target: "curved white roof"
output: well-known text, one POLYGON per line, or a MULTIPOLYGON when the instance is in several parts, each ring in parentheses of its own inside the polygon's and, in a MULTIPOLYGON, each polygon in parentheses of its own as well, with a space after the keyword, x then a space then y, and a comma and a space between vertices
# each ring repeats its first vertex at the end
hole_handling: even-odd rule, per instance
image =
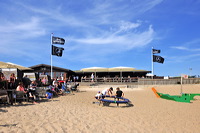
POLYGON ((134 71, 135 69, 136 68, 128 67, 112 67, 114 68, 109 68, 110 73, 111 72, 118 71, 134 71))
POLYGON ((82 70, 95 69, 106 69, 102 67, 90 67, 88 68, 84 68, 80 70, 82 70))
POLYGON ((120 66, 118 67, 113 67, 109 69, 134 69, 136 68, 128 67, 120 66))
POLYGON ((106 71, 108 71, 108 68, 98 67, 91 67, 87 68, 84 68, 79 71, 88 72, 98 72, 103 71, 101 72, 106 71))

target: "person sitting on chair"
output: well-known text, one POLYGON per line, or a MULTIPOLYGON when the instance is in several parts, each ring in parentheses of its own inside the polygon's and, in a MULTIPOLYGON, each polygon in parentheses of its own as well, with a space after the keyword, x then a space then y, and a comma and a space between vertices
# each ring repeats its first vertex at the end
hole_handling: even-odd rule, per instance
MULTIPOLYGON (((24 87, 23 82, 19 82, 18 87, 17 85, 16 91, 22 92, 24 94, 21 94, 27 97, 28 95, 28 91, 26 91, 24 87)), ((16 96, 17 95, 13 96, 16 97, 16 96)), ((18 102, 21 103, 21 102, 22 101, 18 102)))
POLYGON ((34 100, 36 100, 36 88, 37 86, 36 81, 32 81, 30 85, 29 92, 29 96, 33 101, 34 104, 38 103, 34 100))
POLYGON ((52 99, 53 97, 53 93, 49 88, 46 92, 46 98, 48 99, 52 99))
POLYGON ((19 82, 18 87, 17 85, 16 91, 24 91, 22 92, 27 93, 27 91, 25 91, 24 87, 23 82, 19 82))

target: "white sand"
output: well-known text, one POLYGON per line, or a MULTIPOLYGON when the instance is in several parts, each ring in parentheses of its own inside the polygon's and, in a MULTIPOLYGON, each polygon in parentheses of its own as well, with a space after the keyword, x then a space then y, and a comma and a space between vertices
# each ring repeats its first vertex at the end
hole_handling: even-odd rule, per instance
MULTIPOLYGON (((113 133, 117 132, 130 133, 150 132, 155 133, 167 133, 172 132, 183 133, 181 132, 190 133, 200 133, 200 96, 194 97, 197 99, 191 103, 184 103, 158 98, 155 95, 151 90, 152 86, 140 86, 142 87, 129 89, 127 88, 121 88, 125 93, 125 97, 132 101, 132 105, 128 106, 122 104, 118 107, 113 103, 109 105, 101 106, 103 105, 91 104, 95 101, 94 96, 98 90, 102 90, 104 88, 90 87, 80 87, 81 92, 73 93, 76 95, 71 95, 61 96, 50 101, 44 100, 35 105, 31 103, 23 103, 23 105, 17 105, 6 107, 2 105, 0 107, 0 133, 81 133, 113 133)), ((180 85, 168 85, 166 86, 154 86, 158 92, 171 94, 172 95, 180 95, 180 85)), ((188 93, 200 93, 200 85, 183 85, 183 92, 188 93)))

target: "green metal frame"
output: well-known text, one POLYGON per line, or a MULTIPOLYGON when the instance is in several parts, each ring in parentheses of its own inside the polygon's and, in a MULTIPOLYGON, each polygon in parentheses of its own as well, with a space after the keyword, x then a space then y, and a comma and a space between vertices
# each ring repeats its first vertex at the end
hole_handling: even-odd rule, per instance
POLYGON ((157 93, 160 97, 161 98, 169 100, 171 100, 179 102, 183 102, 190 103, 190 95, 188 94, 183 94, 180 96, 176 95, 172 96, 168 94, 158 93, 157 91, 157 93))
POLYGON ((154 88, 154 90, 152 89, 154 92, 155 93, 161 98, 169 100, 171 100, 179 102, 183 102, 190 103, 191 100, 195 100, 194 97, 196 96, 200 96, 200 94, 196 93, 191 94, 189 93, 185 93, 181 95, 174 95, 172 96, 168 94, 165 94, 157 92, 154 88))

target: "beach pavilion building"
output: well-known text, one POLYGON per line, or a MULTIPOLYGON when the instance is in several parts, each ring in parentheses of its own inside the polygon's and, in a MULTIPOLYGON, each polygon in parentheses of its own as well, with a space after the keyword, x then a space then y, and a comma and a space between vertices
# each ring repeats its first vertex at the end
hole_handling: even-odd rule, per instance
POLYGON ((115 67, 111 68, 95 67, 92 67, 88 68, 84 68, 80 70, 74 71, 80 78, 81 76, 81 82, 91 82, 91 80, 94 80, 98 82, 132 82, 137 81, 137 78, 140 77, 146 77, 147 72, 148 73, 152 73, 150 72, 152 71, 140 70, 130 67, 115 67), (93 75, 94 79, 92 79, 91 75, 93 75))
MULTIPOLYGON (((75 74, 72 70, 59 67, 53 66, 52 67, 52 76, 53 76, 52 78, 60 80, 65 80, 70 77, 75 75, 75 74)), ((32 69, 33 69, 36 74, 39 75, 39 78, 43 76, 43 78, 45 74, 46 75, 50 78, 51 74, 51 65, 43 64, 39 64, 34 66, 28 67, 32 69)))
MULTIPOLYGON (((146 77, 147 74, 151 73, 151 71, 137 69, 130 67, 115 67, 111 68, 97 67, 93 67, 85 68, 78 70, 74 71, 69 69, 52 66, 53 70, 52 77, 53 78, 60 80, 65 80, 83 82, 90 82, 93 80, 96 82, 136 82, 138 78, 141 78, 146 77), (92 80, 92 74, 94 78, 92 80)), ((19 79, 23 77, 23 76, 28 74, 29 78, 33 77, 33 79, 41 79, 45 77, 50 81, 51 77, 51 65, 41 64, 29 67, 29 68, 17 65, 12 63, 8 63, 0 62, 1 70, 7 77, 7 79, 11 72, 12 72, 12 74, 15 67, 15 72, 14 72, 18 78, 19 79), (9 73, 8 75, 7 69, 9 69, 9 73)))
MULTIPOLYGON (((80 70, 77 70, 75 71, 63 68, 53 66, 53 78, 59 79, 60 80, 64 80, 68 79, 70 81, 86 82, 90 82, 93 80, 95 80, 97 82, 132 82, 137 81, 137 78, 140 77, 146 77, 147 72, 148 73, 152 73, 150 72, 152 71, 140 70, 130 67, 115 67, 111 68, 95 67, 84 68, 80 70), (94 79, 91 78, 91 75, 93 75, 94 79)), ((39 75, 51 75, 51 67, 50 65, 42 64, 38 64, 40 65, 31 66, 30 68, 34 70, 34 72, 38 74, 39 75)))

